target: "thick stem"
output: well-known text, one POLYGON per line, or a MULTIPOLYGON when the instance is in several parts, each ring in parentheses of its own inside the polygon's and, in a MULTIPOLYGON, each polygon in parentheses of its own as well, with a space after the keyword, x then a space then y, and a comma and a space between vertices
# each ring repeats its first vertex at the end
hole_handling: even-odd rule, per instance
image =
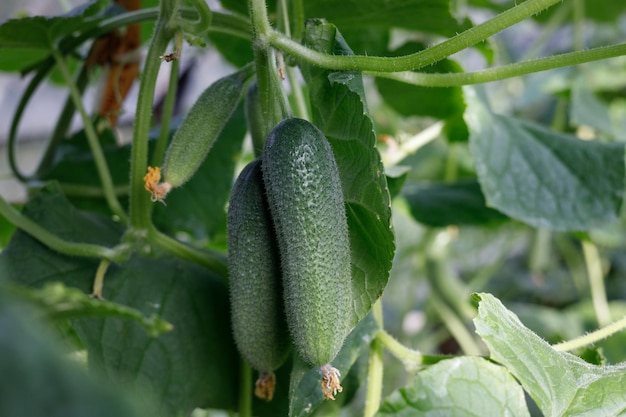
MULTIPOLYGON (((330 69, 341 70, 355 70, 385 72, 395 72, 415 70, 427 66, 469 47, 561 1, 562 0, 528 0, 481 24, 471 28, 437 45, 407 56, 393 57, 372 57, 357 55, 336 56, 317 52, 306 47, 275 31, 269 32, 269 40, 272 45, 309 63, 330 69)), ((254 3, 265 3, 262 1, 250 1, 254 3)))
POLYGON ((255 63, 260 106, 264 121, 266 125, 265 131, 269 132, 272 127, 291 114, 286 95, 282 87, 280 78, 275 64, 274 55, 268 42, 269 35, 272 30, 267 16, 266 3, 262 0, 250 0, 249 5, 253 34, 254 61, 255 63))
POLYGON ((92 122, 83 105, 80 93, 72 78, 63 56, 58 51, 53 50, 53 55, 64 79, 67 84, 75 106, 81 116, 83 123, 87 140, 91 150, 107 203, 112 212, 125 222, 127 221, 127 215, 116 196, 113 181, 101 146, 99 142, 98 136, 92 122))
MULTIPOLYGON (((143 178, 147 170, 148 148, 148 136, 151 124, 153 102, 156 82, 161 62, 161 58, 172 35, 167 23, 168 15, 161 14, 157 23, 147 55, 139 89, 132 144, 131 155, 130 190, 130 227, 137 230, 146 230, 151 226, 150 214, 151 210, 150 195, 145 191, 143 178)), ((167 10, 166 1, 161 2, 162 11, 167 10)))

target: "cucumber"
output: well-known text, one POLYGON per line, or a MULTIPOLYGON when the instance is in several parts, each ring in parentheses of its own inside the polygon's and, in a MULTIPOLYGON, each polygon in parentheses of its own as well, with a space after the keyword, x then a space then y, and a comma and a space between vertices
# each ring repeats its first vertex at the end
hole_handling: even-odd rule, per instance
POLYGON ((335 358, 350 330, 352 302, 350 252, 348 228, 339 173, 331 148, 322 132, 309 122, 298 118, 288 118, 276 125, 268 135, 262 159, 263 176, 281 258, 285 309, 290 333, 300 357, 311 365, 331 370, 339 376, 337 370, 327 365, 335 358))
POLYGON ((280 281, 280 261, 273 232, 273 227, 265 197, 261 167, 261 159, 257 159, 246 166, 237 179, 233 187, 229 204, 227 221, 228 237, 228 261, 230 277, 230 297, 232 325, 235 342, 241 355, 260 375, 256 385, 257 396, 270 401, 273 395, 275 379, 273 372, 286 360, 290 347, 289 337, 282 302, 282 293, 280 281))
POLYGON ((174 188, 181 186, 190 179, 199 167, 235 110, 242 95, 244 82, 253 75, 253 66, 245 66, 240 71, 220 79, 207 88, 196 101, 175 133, 170 144, 167 149, 163 165, 164 181, 174 188))

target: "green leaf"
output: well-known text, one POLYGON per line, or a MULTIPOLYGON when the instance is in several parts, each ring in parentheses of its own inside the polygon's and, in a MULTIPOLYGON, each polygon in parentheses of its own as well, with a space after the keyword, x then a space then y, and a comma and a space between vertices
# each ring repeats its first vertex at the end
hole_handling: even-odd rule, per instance
MULTIPOLYGON (((289 417, 299 417, 311 415, 318 406, 325 401, 321 389, 321 379, 318 368, 312 369, 299 358, 295 358, 294 367, 291 375, 290 388, 290 400, 289 417)), ((346 339, 342 348, 331 364, 340 371, 343 380, 348 374, 351 368, 363 351, 369 349, 371 340, 379 330, 379 326, 371 315, 367 315, 346 339)), ((342 394, 338 394, 337 401, 341 401, 342 394)))
POLYGON ((19 19, 10 19, 0 25, 0 48, 3 52, 0 56, 0 70, 7 71, 21 70, 46 57, 62 37, 73 34, 88 25, 95 25, 103 16, 95 14, 101 10, 104 2, 96 0, 78 7, 65 15, 49 17, 39 16, 27 17, 19 19), (25 60, 20 63, 18 59, 22 54, 25 60))
POLYGON ((111 387, 98 384, 87 376, 79 367, 67 360, 58 344, 48 333, 41 323, 37 321, 31 310, 18 303, 6 293, 0 290, 0 367, 2 374, 0 381, 0 416, 92 417, 129 417, 137 415, 126 398, 111 387))
POLYGON ((480 299, 477 319, 474 320, 477 332, 483 339, 490 351, 493 359, 507 367, 512 374, 517 378, 539 407, 545 416, 590 416, 594 415, 613 416, 622 415, 626 407, 626 363, 615 366, 600 366, 589 364, 580 358, 565 352, 558 352, 542 339, 523 325, 515 314, 505 308, 499 300, 489 294, 481 293, 476 296, 480 299))
MULTIPOLYGON (((397 81, 384 78, 376 78, 375 82, 378 90, 387 104, 403 116, 417 115, 422 116, 430 116, 440 119, 446 119, 462 114, 465 108, 462 89, 458 87, 422 87, 410 85, 397 81)), ((429 73, 455 73, 462 72, 462 68, 455 62, 448 59, 444 59, 419 71, 429 73)), ((414 42, 410 42, 387 54, 391 56, 401 56, 417 52, 424 49, 424 45, 414 42)))
MULTIPOLYGON (((355 324, 368 313, 373 302, 379 298, 387 282, 395 249, 394 236, 391 227, 391 216, 390 199, 380 155, 375 146, 376 140, 372 121, 367 111, 361 75, 353 71, 340 72, 324 70, 318 67, 302 64, 303 75, 310 89, 310 94, 313 123, 324 132, 332 147, 340 172, 349 226, 352 261, 352 276, 355 307, 355 324)), ((305 43, 316 50, 350 55, 351 51, 333 25, 316 22, 310 22, 305 35, 305 43)))
MULTIPOLYGON (((174 326, 173 330, 157 338, 150 337, 139 323, 115 318, 87 318, 74 321, 74 327, 88 350, 90 367, 104 374, 111 384, 142 389, 150 398, 143 401, 153 403, 161 415, 168 416, 189 413, 194 407, 232 408, 236 403, 239 358, 231 335, 227 286, 222 279, 195 265, 165 256, 151 258, 136 256, 124 265, 110 265, 105 277, 103 295, 108 300, 137 310, 147 317, 157 314, 174 326)), ((23 232, 19 231, 14 234, 9 246, 0 254, 0 275, 20 284, 37 287, 56 280, 89 293, 98 264, 94 260, 63 256, 45 247, 23 232)), ((121 240, 121 228, 105 218, 80 212, 71 206, 55 186, 47 186, 24 207, 24 214, 55 234, 68 240, 112 246, 121 240)))
POLYGON ((414 218, 425 225, 433 227, 444 227, 450 225, 485 225, 494 224, 507 220, 506 216, 496 210, 487 207, 479 185, 476 181, 464 181, 450 184, 411 185, 404 188, 403 193, 409 204, 411 213, 414 218))
POLYGON ((167 206, 157 204, 154 211, 154 221, 160 230, 174 234, 179 231, 184 231, 199 239, 212 238, 219 232, 224 232, 226 223, 226 213, 225 208, 230 194, 237 158, 241 151, 242 144, 247 128, 242 104, 241 103, 220 134, 207 156, 194 176, 182 187, 172 190, 167 198, 167 206))
POLYGON ((583 141, 571 135, 556 133, 536 124, 510 117, 494 114, 475 97, 475 90, 467 89, 466 97, 470 103, 465 116, 470 130, 470 148, 475 161, 478 178, 488 205, 512 217, 534 226, 557 230, 585 230, 617 220, 622 204, 624 185, 624 144, 583 141))
POLYGON ((150 337, 156 337, 173 329, 172 325, 155 314, 148 318, 135 309, 130 308, 105 300, 99 300, 75 288, 70 288, 59 282, 46 283, 41 289, 30 289, 18 287, 10 287, 12 293, 38 307, 49 320, 67 320, 91 317, 115 317, 134 321, 141 325, 150 337))
POLYGON ((334 0, 318 0, 305 2, 305 17, 310 18, 324 18, 331 22, 341 29, 358 29, 376 27, 382 27, 387 28, 396 27, 440 34, 446 36, 452 36, 472 26, 467 18, 460 23, 450 15, 449 0, 371 0, 367 1, 349 0, 338 2, 334 0))
POLYGON ((458 357, 441 361, 416 375, 408 387, 395 391, 382 404, 377 417, 393 416, 398 417, 443 416, 449 417, 484 416, 500 416, 525 417, 530 415, 527 408, 523 391, 520 386, 506 369, 479 357, 458 357))

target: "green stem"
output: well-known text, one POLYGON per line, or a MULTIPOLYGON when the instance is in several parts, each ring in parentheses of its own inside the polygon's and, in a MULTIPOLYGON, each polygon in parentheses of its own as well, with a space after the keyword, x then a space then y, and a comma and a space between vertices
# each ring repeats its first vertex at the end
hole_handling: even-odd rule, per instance
POLYGON ((504 65, 479 71, 463 73, 425 73, 407 72, 393 73, 369 71, 363 74, 387 78, 413 85, 433 87, 450 87, 483 83, 491 82, 547 70, 569 66, 626 55, 626 44, 615 45, 593 48, 589 50, 560 54, 519 63, 504 65))
POLYGON ((272 30, 268 20, 265 1, 261 0, 249 0, 249 6, 251 19, 253 30, 254 59, 256 70, 259 100, 264 122, 266 125, 264 130, 269 132, 272 127, 291 114, 288 102, 278 74, 274 59, 274 55, 268 42, 268 36, 272 30))
POLYGON ((55 251, 66 255, 104 259, 116 263, 122 263, 126 261, 130 254, 130 247, 127 245, 119 245, 114 248, 108 248, 103 246, 83 243, 69 242, 54 235, 44 228, 22 214, 10 205, 0 196, 0 214, 13 224, 18 228, 27 233, 49 248, 55 251))
POLYGON ((590 241, 582 240, 582 246, 583 254, 587 270, 590 287, 593 306, 599 326, 603 327, 608 325, 611 321, 611 317, 606 292, 600 256, 596 246, 590 241))
POLYGON ((584 38, 585 20, 585 2, 582 0, 573 0, 573 10, 574 32, 573 46, 575 51, 580 51, 584 50, 585 44, 584 38))
MULTIPOLYGON (((104 198, 104 193, 101 187, 92 186, 77 184, 63 183, 59 183, 61 189, 65 195, 70 196, 74 196, 90 198, 104 198)), ((115 195, 119 197, 128 195, 129 191, 128 186, 115 186, 114 191, 115 195)))
MULTIPOLYGON (((382 343, 378 338, 374 338, 370 347, 368 369, 368 378, 364 413, 364 417, 371 417, 375 415, 380 407, 382 395, 383 369, 383 347, 382 343)), ((381 298, 380 298, 372 305, 372 313, 375 320, 381 329, 383 329, 383 315, 381 298)))
POLYGON ((555 350, 565 352, 591 345, 610 336, 626 329, 626 317, 621 319, 604 327, 593 332, 569 341, 559 343, 552 346, 555 350))
MULTIPOLYGON (((562 0, 528 0, 481 24, 471 28, 435 46, 426 49, 414 54, 397 57, 373 57, 358 55, 337 56, 316 52, 275 31, 268 32, 271 45, 309 63, 329 69, 340 70, 356 70, 382 72, 394 72, 415 70, 427 66, 469 47, 561 1, 562 0)), ((261 3, 264 7, 264 2, 251 0, 252 3, 261 3)))
POLYGON ((207 268, 215 273, 226 281, 228 276, 228 270, 225 257, 220 253, 212 251, 200 250, 184 244, 160 232, 153 227, 150 227, 147 238, 150 243, 159 248, 175 256, 197 264, 207 268))
POLYGON ((411 369, 423 364, 423 355, 419 352, 405 346, 384 330, 380 330, 376 335, 376 339, 378 339, 389 352, 404 363, 406 368, 411 369))
POLYGON ((177 17, 175 20, 175 25, 179 26, 184 31, 196 35, 201 35, 209 29, 212 19, 212 13, 205 0, 191 0, 192 3, 198 14, 197 20, 191 21, 183 17, 177 17))
POLYGON ((24 182, 28 181, 29 177, 22 172, 19 167, 16 156, 17 146, 17 133, 19 124, 27 105, 38 86, 45 78, 48 72, 47 71, 39 70, 29 83, 19 102, 12 120, 9 132, 7 143, 9 164, 12 173, 19 181, 24 182))
MULTIPOLYGON (((74 102, 71 96, 68 96, 58 119, 50 140, 42 157, 36 172, 35 176, 40 177, 48 172, 54 161, 57 149, 59 145, 65 138, 70 127, 75 110, 74 102)), ((82 65, 75 82, 75 84, 81 96, 87 85, 88 79, 88 70, 86 66, 82 65)))
POLYGON ((143 178, 147 170, 148 150, 148 138, 152 117, 152 108, 156 82, 161 63, 161 58, 173 33, 168 27, 168 15, 164 14, 168 9, 168 1, 164 0, 161 3, 161 12, 147 54, 139 88, 131 152, 130 185, 130 227, 139 230, 147 230, 151 225, 150 215, 151 211, 150 195, 144 189, 143 178))
POLYGON ((252 369, 242 358, 240 361, 240 374, 239 397, 239 403, 238 405, 239 411, 238 417, 252 417, 252 399, 253 391, 252 393, 253 382, 252 369))
POLYGON ((552 233, 549 229, 539 228, 534 231, 534 236, 531 245, 529 257, 529 269, 534 274, 540 274, 547 270, 552 254, 551 247, 552 233))
POLYGON ((99 265, 97 269, 95 278, 93 284, 92 293, 91 295, 99 299, 103 299, 102 290, 103 292, 104 281, 105 275, 107 270, 110 265, 110 261, 106 260, 102 260, 99 265))
POLYGON ((467 355, 471 355, 478 356, 482 353, 480 348, 463 322, 458 317, 455 313, 436 292, 433 291, 430 295, 431 304, 446 327, 457 342, 463 352, 467 355))
POLYGON ((72 78, 64 58, 57 50, 53 50, 52 53, 63 77, 68 87, 75 106, 81 116, 83 123, 88 143, 91 150, 108 206, 114 214, 118 216, 121 221, 127 222, 127 216, 115 194, 113 181, 107 163, 104 153, 100 145, 97 133, 87 112, 83 105, 80 93, 72 78))

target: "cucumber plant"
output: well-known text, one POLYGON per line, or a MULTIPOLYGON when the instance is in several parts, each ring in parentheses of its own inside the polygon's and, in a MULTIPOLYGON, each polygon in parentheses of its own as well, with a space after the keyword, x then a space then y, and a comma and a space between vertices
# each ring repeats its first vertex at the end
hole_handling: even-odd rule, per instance
POLYGON ((0 17, 0 69, 12 77, 28 75, 17 104, 5 106, 8 164, 0 163, 3 176, 17 180, 28 191, 15 198, 0 184, 0 299, 0 321, 12 323, 0 341, 0 368, 12 370, 10 383, 0 381, 0 415, 13 415, 27 404, 29 414, 109 415, 108 404, 119 404, 120 415, 188 416, 211 415, 215 409, 242 416, 362 415, 367 416, 431 415, 448 409, 451 415, 619 415, 626 409, 623 350, 626 303, 623 282, 626 248, 623 237, 625 86, 624 2, 571 0, 484 1, 412 0, 157 1, 95 0, 55 16, 0 17), (48 79, 66 96, 33 173, 21 169, 27 129, 42 123, 39 87, 48 79), (194 59, 203 53, 230 63, 187 110, 178 102, 182 70, 214 71, 194 59), (122 100, 136 70, 116 73, 116 69, 140 67, 137 97, 108 119, 92 116, 84 100, 90 87, 106 78, 104 96, 122 100), (113 390, 99 389, 67 366, 67 352, 82 358, 113 390), (25 320, 47 330, 37 350, 23 350, 25 320), (158 78, 168 66, 169 80, 161 105, 155 107, 158 78), (53 400, 32 381, 59 381, 53 400), (133 131, 125 145, 111 120, 133 131), (63 344, 50 350, 44 340, 55 338, 63 344), (141 50, 130 51, 137 39, 141 23, 141 50))

